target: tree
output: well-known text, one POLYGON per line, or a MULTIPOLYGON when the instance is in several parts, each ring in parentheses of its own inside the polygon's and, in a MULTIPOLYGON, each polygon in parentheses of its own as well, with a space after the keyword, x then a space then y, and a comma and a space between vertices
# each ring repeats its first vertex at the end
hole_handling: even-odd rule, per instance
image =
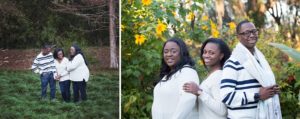
POLYGON ((81 0, 83 1, 78 0, 74 1, 70 0, 57 1, 52 2, 54 6, 55 7, 51 8, 53 11, 75 15, 85 19, 90 23, 95 25, 97 27, 93 29, 84 30, 80 29, 78 30, 85 31, 96 31, 98 30, 109 29, 110 49, 110 68, 118 68, 118 59, 116 37, 117 36, 116 31, 118 28, 116 24, 116 19, 119 19, 118 18, 115 13, 115 4, 119 3, 114 1, 116 0, 108 0, 110 1, 104 0, 81 0))
POLYGON ((116 18, 115 13, 114 0, 109 0, 109 25, 110 47, 110 68, 118 68, 118 61, 116 49, 117 49, 116 46, 116 41, 115 22, 116 18))

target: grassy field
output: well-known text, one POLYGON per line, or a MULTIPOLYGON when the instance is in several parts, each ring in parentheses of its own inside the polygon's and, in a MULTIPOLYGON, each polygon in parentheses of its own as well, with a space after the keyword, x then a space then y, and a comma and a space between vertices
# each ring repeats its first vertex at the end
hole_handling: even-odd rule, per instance
MULTIPOLYGON (((108 119, 114 119, 118 118, 119 112, 119 102, 118 75, 117 71, 111 71, 107 72, 99 73, 95 75, 91 75, 89 82, 87 84, 87 90, 88 100, 84 102, 78 104, 70 103, 63 103, 59 89, 59 86, 57 82, 57 88, 56 95, 58 102, 40 101, 40 82, 39 75, 33 73, 29 71, 6 71, 0 70, 0 119, 14 119, 19 118, 34 119, 39 118, 48 119, 62 119, 66 118, 79 119, 91 119, 91 118, 95 119, 99 118, 108 119)), ((47 92, 47 97, 49 97, 49 91, 50 93, 49 86, 47 92)))

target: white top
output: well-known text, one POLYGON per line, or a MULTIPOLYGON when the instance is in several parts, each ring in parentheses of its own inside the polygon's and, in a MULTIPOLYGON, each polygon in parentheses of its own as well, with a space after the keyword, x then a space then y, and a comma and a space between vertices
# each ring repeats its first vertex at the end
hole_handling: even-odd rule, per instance
POLYGON ((216 70, 211 74, 201 83, 200 87, 203 91, 199 97, 199 119, 226 119, 227 117, 227 109, 224 103, 222 103, 222 102, 220 94, 220 86, 222 75, 222 71, 220 70, 216 70))
POLYGON ((89 70, 85 63, 85 62, 82 55, 81 54, 77 54, 73 59, 74 60, 70 61, 69 62, 67 65, 67 71, 69 71, 70 75, 70 80, 75 81, 83 81, 84 78, 86 82, 87 82, 89 78, 89 70))
POLYGON ((54 79, 57 75, 61 75, 61 77, 59 81, 61 82, 63 81, 70 80, 69 72, 67 70, 67 65, 69 61, 68 59, 64 57, 60 63, 59 64, 58 60, 53 61, 55 62, 55 66, 57 71, 54 75, 54 79))
MULTIPOLYGON (((193 94, 189 93, 186 93, 183 89, 184 82, 185 83, 190 82, 192 81, 198 84, 199 84, 199 79, 197 73, 194 69, 186 67, 178 71, 172 76, 171 76, 169 80, 164 82, 162 81, 157 84, 154 89, 154 96, 152 108, 152 118, 155 119, 198 119, 198 115, 196 101, 197 97, 193 94)), ((162 80, 166 80, 165 76, 162 80)))

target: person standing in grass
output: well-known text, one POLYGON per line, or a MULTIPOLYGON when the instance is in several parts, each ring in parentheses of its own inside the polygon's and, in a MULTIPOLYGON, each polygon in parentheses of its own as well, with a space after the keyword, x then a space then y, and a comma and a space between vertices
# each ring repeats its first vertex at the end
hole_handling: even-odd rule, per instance
POLYGON ((53 75, 56 71, 54 60, 53 56, 51 52, 51 45, 43 45, 41 52, 37 56, 34 60, 31 68, 35 73, 39 73, 40 74, 41 84, 41 99, 44 100, 46 99, 47 93, 46 95, 48 83, 50 84, 50 99, 51 101, 55 101, 56 83, 53 75))
POLYGON ((67 70, 67 63, 70 61, 65 57, 63 49, 59 48, 58 48, 54 50, 53 56, 55 60, 55 64, 57 72, 57 73, 54 74, 54 78, 57 80, 59 80, 59 83, 62 97, 65 102, 70 102, 70 79, 69 72, 67 70))
POLYGON ((70 75, 70 80, 72 80, 73 84, 73 90, 74 98, 74 102, 77 102, 81 100, 83 101, 87 100, 86 87, 86 82, 88 81, 89 77, 89 70, 87 66, 87 62, 84 55, 81 50, 77 45, 72 45, 70 49, 70 60, 68 64, 67 65, 67 71, 69 71, 70 75), (79 95, 80 93, 80 97, 79 95))

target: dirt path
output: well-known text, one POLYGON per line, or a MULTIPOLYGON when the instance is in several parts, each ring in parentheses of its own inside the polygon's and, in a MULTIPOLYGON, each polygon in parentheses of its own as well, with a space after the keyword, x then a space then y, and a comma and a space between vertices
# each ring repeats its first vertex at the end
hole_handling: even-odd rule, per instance
MULTIPOLYGON (((7 70, 5 69, 14 70, 30 70, 32 63, 34 59, 40 51, 39 49, 27 49, 23 50, 19 49, 0 49, 0 69, 2 69, 7 70)), ((110 60, 110 58, 109 47, 100 47, 94 48, 96 47, 90 47, 92 48, 87 48, 86 56, 90 61, 88 62, 91 62, 89 66, 91 70, 105 69, 109 68, 110 60)))

